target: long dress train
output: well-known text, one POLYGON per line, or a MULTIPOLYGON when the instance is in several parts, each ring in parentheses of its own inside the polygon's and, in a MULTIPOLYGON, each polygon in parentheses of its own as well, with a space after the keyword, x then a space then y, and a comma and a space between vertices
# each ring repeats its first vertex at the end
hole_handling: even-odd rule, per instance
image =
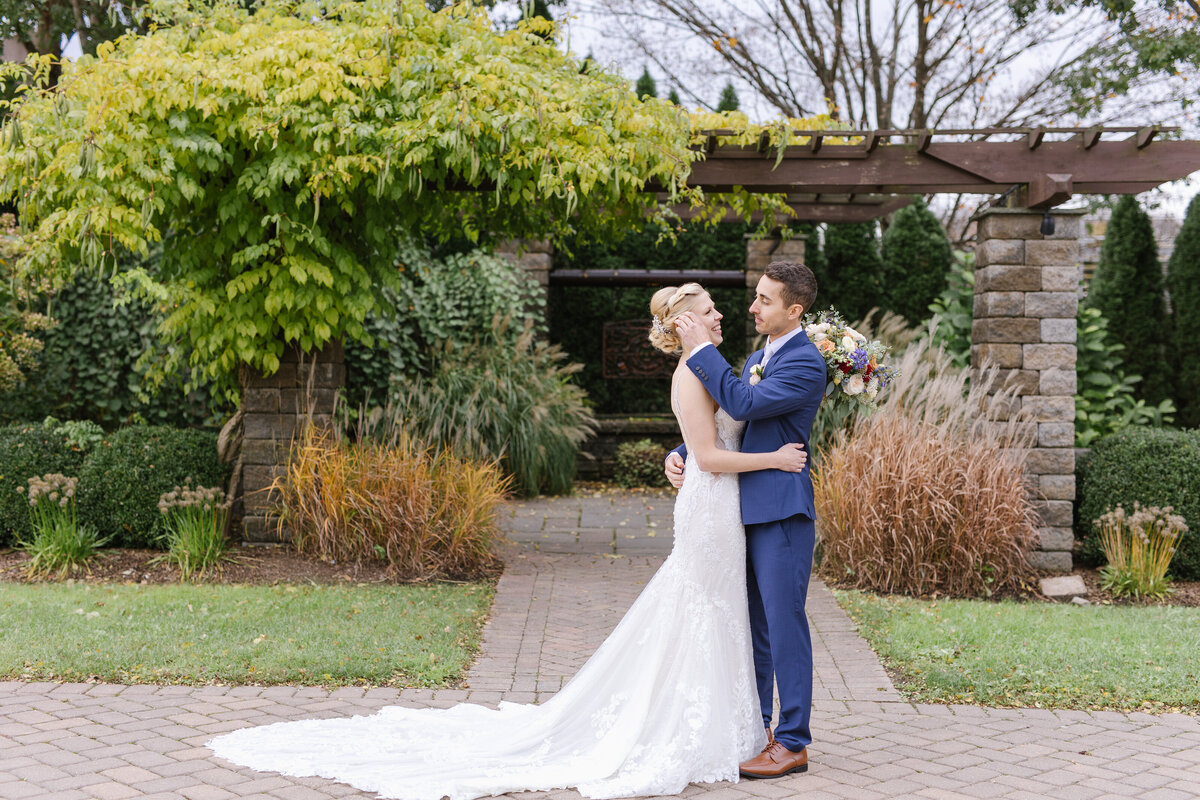
MULTIPOLYGON (((587 798, 677 794, 690 783, 738 779, 738 763, 756 754, 765 740, 754 680, 745 583, 745 541, 740 515, 737 475, 703 473, 689 455, 683 484, 675 504, 675 534, 672 552, 608 638, 564 688, 540 706, 502 702, 498 710, 467 703, 447 709, 413 709, 391 705, 370 716, 289 722, 238 730, 207 743, 219 757, 255 769, 300 777, 321 776, 399 800, 461 800, 515 791, 575 788, 587 798)), ((719 444, 729 450, 738 449, 742 425, 718 410, 716 418, 719 444)))

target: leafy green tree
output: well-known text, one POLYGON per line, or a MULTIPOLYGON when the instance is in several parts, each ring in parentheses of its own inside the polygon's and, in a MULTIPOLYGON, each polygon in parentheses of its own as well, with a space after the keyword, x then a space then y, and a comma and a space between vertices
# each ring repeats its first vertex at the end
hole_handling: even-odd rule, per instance
POLYGON ((940 223, 919 197, 913 203, 897 212, 882 239, 882 282, 885 308, 904 316, 911 324, 918 324, 929 316, 928 307, 940 293, 945 285, 953 263, 951 246, 940 223))
POLYGON ((874 307, 882 304, 882 265, 877 221, 859 223, 827 224, 824 240, 824 254, 826 265, 826 295, 847 320, 860 320, 874 307))
POLYGON ((644 66, 643 72, 635 84, 635 94, 640 98, 650 97, 655 98, 658 96, 656 83, 653 77, 644 66))
POLYGON ((722 112, 738 111, 740 107, 740 102, 735 89, 731 82, 727 82, 721 93, 718 103, 715 111, 722 112))
POLYGON ((609 236, 641 222, 657 208, 655 197, 642 191, 648 180, 679 187, 692 159, 687 121, 664 101, 637 102, 622 78, 593 68, 580 75, 578 63, 539 38, 550 26, 536 19, 497 33, 485 12, 462 4, 434 14, 420 0, 374 0, 327 5, 265 0, 251 12, 231 0, 171 5, 174 23, 108 44, 65 71, 57 89, 30 91, 18 101, 0 139, 0 198, 17 197, 28 240, 27 271, 62 278, 80 264, 102 270, 121 250, 144 255, 157 241, 165 242, 161 274, 133 271, 129 282, 166 311, 160 333, 189 343, 194 381, 221 381, 229 393, 241 364, 272 374, 288 342, 310 351, 341 337, 368 340, 363 323, 392 279, 398 244, 415 231, 442 240, 462 234, 474 242, 486 231, 509 237, 609 236))
POLYGON ((1184 110, 1196 102, 1195 88, 1189 80, 1200 68, 1200 5, 1194 0, 1158 0, 1136 3, 1131 0, 1015 0, 1010 4, 1018 20, 1024 22, 1041 8, 1058 15, 1076 15, 1083 9, 1099 9, 1107 19, 1108 27, 1104 36, 1068 62, 1061 80, 1079 114, 1097 111, 1110 97, 1127 95, 1149 76, 1168 79, 1159 83, 1158 97, 1178 102, 1184 110))
POLYGON ((86 54, 94 54, 99 44, 115 38, 136 27, 142 16, 137 3, 119 2, 115 0, 0 0, 0 39, 15 39, 30 53, 60 55, 63 41, 78 32, 82 50, 86 54))
POLYGON ((1154 406, 1168 397, 1170 380, 1165 361, 1166 323, 1163 276, 1151 221, 1135 197, 1125 194, 1116 204, 1106 231, 1095 274, 1087 290, 1087 305, 1099 310, 1108 321, 1108 334, 1114 342, 1123 346, 1125 364, 1146 378, 1134 389, 1137 397, 1154 406))
POLYGON ((24 242, 17 229, 12 214, 0 214, 0 393, 12 391, 23 385, 29 371, 37 365, 39 353, 43 350, 45 331, 53 325, 53 321, 30 308, 30 290, 17 276, 17 261, 23 253, 24 242))
POLYGON ((1183 225, 1174 242, 1174 250, 1167 264, 1167 283, 1171 299, 1173 340, 1170 369, 1176 375, 1174 399, 1179 411, 1179 422, 1186 427, 1200 427, 1200 194, 1190 202, 1183 225))

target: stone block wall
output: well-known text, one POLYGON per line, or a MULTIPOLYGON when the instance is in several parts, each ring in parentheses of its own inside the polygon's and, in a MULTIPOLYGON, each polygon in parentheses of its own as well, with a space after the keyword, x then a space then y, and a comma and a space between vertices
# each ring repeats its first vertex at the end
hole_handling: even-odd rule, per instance
POLYGON ((1078 291, 1080 276, 1078 239, 1082 212, 1053 211, 1054 234, 1040 234, 1043 211, 992 208, 979 213, 971 355, 973 369, 978 371, 986 360, 1000 368, 1001 384, 1017 387, 1017 404, 1032 415, 1037 427, 1035 444, 1027 453, 1025 466, 1040 518, 1039 549, 1031 555, 1035 568, 1068 572, 1072 567, 1072 506, 1075 495, 1074 408, 1078 291))
MULTIPOLYGON (((753 239, 747 236, 746 242, 747 249, 745 279, 747 291, 746 307, 749 308, 755 297, 755 289, 767 266, 774 261, 787 261, 804 263, 805 253, 805 240, 801 238, 786 239, 772 238, 753 239)), ((759 335, 755 329, 753 317, 748 317, 747 324, 748 342, 754 342, 759 335)))
POLYGON ((235 502, 235 518, 240 512, 242 537, 245 541, 262 543, 286 541, 268 517, 268 511, 277 501, 277 493, 269 489, 275 479, 284 472, 293 439, 301 434, 304 424, 330 425, 337 391, 345 384, 344 352, 341 344, 330 344, 317 353, 301 353, 294 348, 287 348, 282 356, 279 370, 269 377, 252 371, 245 377, 243 389, 243 439, 241 447, 241 496, 235 502))
POLYGON ((544 292, 548 292, 549 274, 553 265, 553 247, 549 241, 521 240, 514 239, 501 242, 494 251, 496 255, 522 266, 531 273, 544 292))

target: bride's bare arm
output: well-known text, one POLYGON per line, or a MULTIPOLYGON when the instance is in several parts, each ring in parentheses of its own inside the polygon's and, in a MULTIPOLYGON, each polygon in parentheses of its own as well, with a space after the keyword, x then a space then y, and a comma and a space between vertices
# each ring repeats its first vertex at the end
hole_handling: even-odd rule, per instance
POLYGON ((718 447, 714 416, 716 405, 697 377, 687 368, 676 372, 677 389, 680 417, 689 453, 694 454, 698 466, 702 471, 718 473, 747 472, 768 469, 776 469, 798 473, 803 470, 807 457, 802 444, 791 443, 769 453, 749 453, 728 451, 718 447))

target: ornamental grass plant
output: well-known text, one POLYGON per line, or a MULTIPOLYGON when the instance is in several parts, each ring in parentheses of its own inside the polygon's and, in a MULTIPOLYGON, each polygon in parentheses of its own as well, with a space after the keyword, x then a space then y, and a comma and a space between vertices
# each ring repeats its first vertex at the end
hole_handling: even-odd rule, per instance
POLYGON ((75 496, 78 479, 54 473, 27 479, 27 487, 17 488, 23 494, 27 493, 32 531, 31 538, 19 541, 17 545, 32 557, 25 574, 30 578, 37 579, 55 576, 61 577, 85 565, 103 543, 93 526, 78 524, 75 496))
POLYGON ((1019 413, 1012 413, 1013 390, 987 393, 998 377, 996 369, 987 370, 973 383, 968 370, 955 367, 951 356, 924 337, 911 343, 899 360, 899 378, 891 385, 878 412, 858 416, 847 431, 834 435, 813 475, 823 575, 840 585, 888 593, 968 597, 985 596, 1018 587, 1033 574, 1025 555, 1033 546, 1036 530, 1034 509, 1023 477, 1021 451, 1031 443, 1031 427, 1019 413))
POLYGON ((586 393, 569 379, 581 368, 579 364, 565 363, 566 355, 559 347, 538 339, 528 321, 514 343, 506 334, 509 319, 496 319, 491 336, 469 343, 445 342, 438 351, 434 373, 429 377, 399 378, 393 383, 388 405, 391 424, 424 443, 482 461, 496 460, 513 479, 512 488, 524 496, 570 493, 580 446, 595 430, 595 417, 586 402, 586 393))
POLYGON ((1161 599, 1171 592, 1170 582, 1166 575, 1180 539, 1189 530, 1182 516, 1172 514, 1173 507, 1143 507, 1135 501, 1133 513, 1128 514, 1120 504, 1094 521, 1107 563, 1100 571, 1101 585, 1117 597, 1161 599))
POLYGON ((491 548, 499 536, 495 518, 496 505, 506 496, 510 483, 496 464, 459 457, 452 450, 428 448, 400 429, 386 425, 352 442, 325 427, 309 425, 294 446, 285 473, 272 484, 281 499, 276 514, 281 531, 289 531, 300 552, 338 562, 385 561, 395 578, 413 581, 442 579, 473 580, 492 574, 499 563, 491 548))
POLYGON ((163 557, 166 561, 179 567, 183 581, 203 577, 208 570, 218 566, 228 555, 230 543, 227 533, 227 521, 230 505, 221 487, 193 487, 186 482, 160 497, 158 508, 164 516, 166 553, 163 557))

